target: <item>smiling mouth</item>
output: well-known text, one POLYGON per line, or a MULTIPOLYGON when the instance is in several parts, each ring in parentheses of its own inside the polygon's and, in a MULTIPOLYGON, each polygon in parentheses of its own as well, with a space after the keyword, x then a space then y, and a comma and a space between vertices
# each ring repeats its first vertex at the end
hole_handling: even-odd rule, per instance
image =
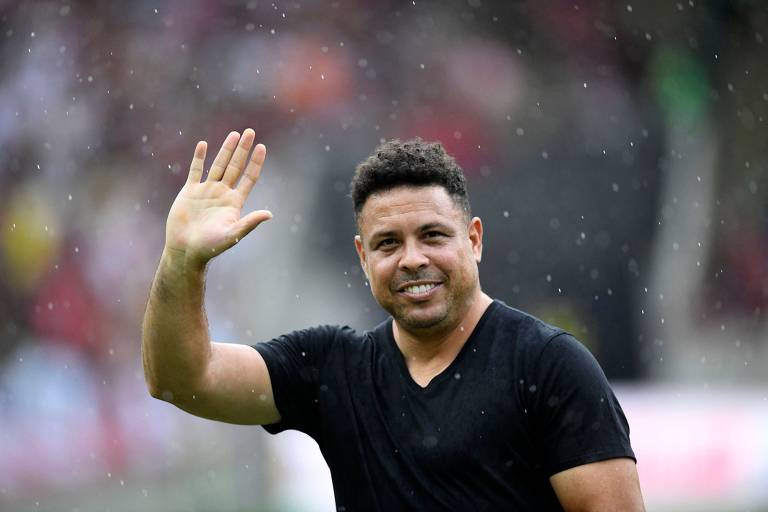
POLYGON ((421 283, 404 286, 398 292, 412 299, 429 299, 433 294, 435 289, 443 285, 439 282, 430 282, 426 283, 421 283))
POLYGON ((410 294, 415 294, 419 295, 424 294, 435 288, 438 285, 434 283, 426 283, 428 284, 413 285, 405 287, 403 291, 410 294))

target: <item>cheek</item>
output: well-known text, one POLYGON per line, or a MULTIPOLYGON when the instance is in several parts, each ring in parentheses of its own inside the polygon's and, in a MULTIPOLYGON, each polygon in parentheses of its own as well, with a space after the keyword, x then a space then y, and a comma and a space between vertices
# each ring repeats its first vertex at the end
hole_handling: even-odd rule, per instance
POLYGON ((474 254, 470 251, 465 253, 463 248, 453 253, 450 258, 446 258, 439 263, 447 271, 451 270, 458 280, 464 281, 473 279, 475 272, 475 267, 476 263, 474 258, 474 254))
POLYGON ((388 284, 392 276, 391 264, 390 266, 386 260, 381 261, 371 262, 368 271, 368 279, 374 289, 383 288, 381 287, 388 288, 388 284))

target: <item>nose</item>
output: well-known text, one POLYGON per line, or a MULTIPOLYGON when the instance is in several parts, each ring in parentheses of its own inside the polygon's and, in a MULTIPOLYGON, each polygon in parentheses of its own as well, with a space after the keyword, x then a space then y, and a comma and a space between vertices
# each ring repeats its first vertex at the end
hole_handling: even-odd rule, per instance
POLYGON ((400 270, 407 271, 412 271, 420 269, 427 266, 429 263, 429 259, 417 244, 413 243, 404 243, 403 250, 399 263, 400 270))

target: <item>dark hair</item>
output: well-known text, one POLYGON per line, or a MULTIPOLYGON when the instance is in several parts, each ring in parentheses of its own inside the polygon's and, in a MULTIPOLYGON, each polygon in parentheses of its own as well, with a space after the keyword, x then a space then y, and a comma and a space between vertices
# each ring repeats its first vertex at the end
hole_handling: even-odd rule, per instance
POLYGON ((403 141, 396 139, 382 143, 368 158, 357 166, 351 184, 351 194, 353 202, 355 218, 358 218, 367 199, 374 193, 391 189, 398 186, 428 186, 433 185, 442 186, 466 215, 467 219, 471 218, 471 210, 467 191, 466 180, 462 170, 452 157, 445 150, 439 142, 426 142, 419 138, 403 141))

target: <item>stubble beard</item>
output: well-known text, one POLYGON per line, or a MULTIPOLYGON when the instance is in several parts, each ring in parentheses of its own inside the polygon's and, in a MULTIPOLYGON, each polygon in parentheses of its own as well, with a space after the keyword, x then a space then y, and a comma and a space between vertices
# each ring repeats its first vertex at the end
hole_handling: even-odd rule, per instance
POLYGON ((416 312, 409 311, 414 307, 402 306, 396 306, 390 313, 395 320, 404 328, 407 330, 415 332, 433 329, 445 321, 449 316, 449 310, 448 301, 442 305, 441 310, 432 315, 424 317, 416 312))
MULTIPOLYGON (((402 304, 395 300, 388 304, 380 304, 402 328, 415 334, 427 334, 432 335, 455 328, 454 324, 458 324, 463 316, 470 308, 474 298, 474 287, 468 286, 459 290, 450 290, 449 281, 445 280, 442 284, 444 288, 441 292, 447 294, 434 313, 427 315, 422 315, 417 304, 402 304)), ((428 304, 430 309, 435 308, 437 304, 428 304)))

